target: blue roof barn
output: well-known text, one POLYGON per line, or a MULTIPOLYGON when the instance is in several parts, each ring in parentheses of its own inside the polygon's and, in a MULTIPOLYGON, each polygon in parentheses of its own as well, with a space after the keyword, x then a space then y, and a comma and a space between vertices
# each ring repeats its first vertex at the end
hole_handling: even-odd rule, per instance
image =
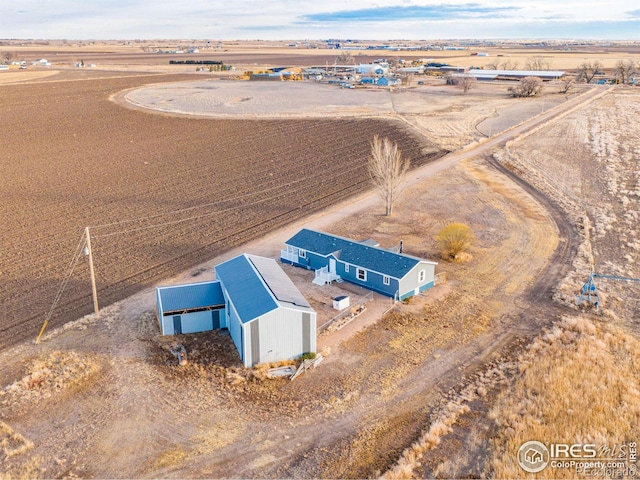
POLYGON ((158 316, 163 334, 190 333, 222 328, 227 328, 245 366, 249 367, 261 363, 293 359, 303 354, 316 351, 316 313, 275 260, 252 255, 243 254, 215 266, 216 281, 185 285, 157 288, 158 316))
POLYGON ((251 366, 255 364, 295 358, 305 353, 316 351, 316 313, 275 260, 257 256, 243 254, 215 267, 216 278, 220 281, 226 301, 227 325, 245 366, 251 366))

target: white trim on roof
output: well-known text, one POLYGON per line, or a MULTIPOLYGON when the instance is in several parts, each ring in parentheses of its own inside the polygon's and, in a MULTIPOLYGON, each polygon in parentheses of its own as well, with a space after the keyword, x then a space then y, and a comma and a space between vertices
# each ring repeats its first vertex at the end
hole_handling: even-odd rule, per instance
POLYGON ((468 74, 473 76, 477 75, 488 76, 492 75, 501 76, 520 76, 524 77, 528 76, 547 77, 557 78, 562 76, 567 72, 563 71, 541 70, 522 70, 478 69, 469 69, 468 74))

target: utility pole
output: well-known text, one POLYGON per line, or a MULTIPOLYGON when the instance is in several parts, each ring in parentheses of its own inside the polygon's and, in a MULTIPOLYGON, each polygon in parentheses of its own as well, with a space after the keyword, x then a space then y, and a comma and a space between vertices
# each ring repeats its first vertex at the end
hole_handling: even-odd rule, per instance
POLYGON ((90 274, 91 280, 93 299, 95 315, 99 315, 99 309, 94 267, 92 252, 90 234, 89 227, 85 227, 86 251, 87 256, 88 254, 89 260, 90 274))

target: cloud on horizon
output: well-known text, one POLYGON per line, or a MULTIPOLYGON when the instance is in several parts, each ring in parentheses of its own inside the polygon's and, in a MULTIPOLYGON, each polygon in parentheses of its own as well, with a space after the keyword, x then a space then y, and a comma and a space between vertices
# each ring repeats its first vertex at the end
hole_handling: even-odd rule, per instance
POLYGON ((469 3, 460 5, 446 4, 429 5, 421 6, 416 5, 408 6, 390 6, 338 11, 305 15, 301 19, 314 22, 338 22, 342 21, 361 22, 375 21, 380 22, 389 22, 401 20, 444 20, 490 18, 500 17, 519 10, 519 7, 508 6, 504 7, 491 7, 476 3, 469 3))
POLYGON ((433 3, 422 0, 351 0, 325 0, 321 2, 294 0, 272 0, 268 2, 252 0, 193 0, 183 3, 160 0, 106 0, 90 2, 79 0, 21 0, 19 4, 15 2, 0 2, 0 38, 132 39, 186 38, 201 39, 270 39, 275 40, 345 38, 382 39, 491 38, 572 38, 640 40, 640 10, 626 2, 596 2, 585 5, 584 0, 439 0, 433 3))

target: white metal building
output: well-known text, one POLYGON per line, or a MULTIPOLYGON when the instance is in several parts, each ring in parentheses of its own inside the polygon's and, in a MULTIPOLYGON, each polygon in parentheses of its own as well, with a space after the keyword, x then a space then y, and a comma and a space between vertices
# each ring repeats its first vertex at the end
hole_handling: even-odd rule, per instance
POLYGON ((275 260, 252 255, 243 254, 215 267, 216 278, 220 282, 225 300, 226 324, 245 366, 249 367, 257 364, 295 358, 305 353, 316 351, 316 313, 275 260))
POLYGON ((500 78, 517 79, 521 79, 527 77, 537 77, 546 80, 558 79, 565 75, 566 71, 542 70, 501 70, 479 69, 470 69, 467 75, 475 77, 480 80, 491 80, 500 78))
POLYGON ((217 281, 156 288, 159 325, 163 335, 184 334, 227 328, 239 353, 243 363, 247 367, 262 363, 293 359, 305 353, 316 352, 316 313, 275 260, 257 256, 243 254, 214 267, 217 281))

